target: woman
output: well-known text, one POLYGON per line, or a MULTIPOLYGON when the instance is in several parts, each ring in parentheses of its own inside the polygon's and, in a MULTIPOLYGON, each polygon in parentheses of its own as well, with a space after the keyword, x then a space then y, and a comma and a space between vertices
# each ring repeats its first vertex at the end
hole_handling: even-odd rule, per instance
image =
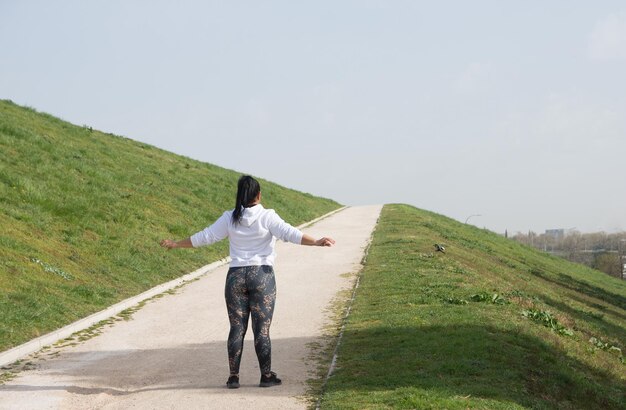
POLYGON ((232 260, 226 278, 225 295, 230 325, 230 331, 228 339, 228 350, 230 373, 227 383, 227 388, 239 388, 239 370, 244 338, 247 328, 249 315, 252 315, 252 329, 254 334, 255 348, 261 372, 260 387, 268 387, 281 384, 281 380, 271 369, 271 343, 269 334, 276 294, 273 266, 275 255, 274 248, 276 239, 309 246, 332 246, 335 242, 332 238, 326 237, 317 239, 305 234, 283 221, 274 210, 264 208, 261 204, 261 190, 258 181, 250 176, 242 176, 238 182, 235 208, 226 212, 212 225, 186 239, 179 241, 163 240, 160 245, 169 249, 198 247, 211 244, 228 237, 230 244, 230 256, 232 260))

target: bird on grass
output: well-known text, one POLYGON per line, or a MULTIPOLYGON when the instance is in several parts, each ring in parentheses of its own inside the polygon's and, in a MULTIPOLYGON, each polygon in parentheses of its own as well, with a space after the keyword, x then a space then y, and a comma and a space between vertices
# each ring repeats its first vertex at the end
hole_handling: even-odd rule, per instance
POLYGON ((439 244, 434 244, 435 249, 440 252, 445 253, 445 247, 443 245, 439 244))

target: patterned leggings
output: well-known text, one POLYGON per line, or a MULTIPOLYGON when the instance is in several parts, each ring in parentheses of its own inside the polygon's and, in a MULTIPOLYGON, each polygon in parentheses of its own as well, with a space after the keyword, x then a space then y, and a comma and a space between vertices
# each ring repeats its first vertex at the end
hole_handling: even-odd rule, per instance
POLYGON ((276 296, 276 289, 274 273, 272 266, 263 265, 261 266, 231 267, 228 271, 226 279, 225 296, 230 324, 230 331, 228 339, 228 350, 230 374, 238 374, 239 370, 244 340, 248 325, 249 316, 252 315, 252 327, 256 352, 262 375, 271 372, 271 343, 269 333, 276 296))

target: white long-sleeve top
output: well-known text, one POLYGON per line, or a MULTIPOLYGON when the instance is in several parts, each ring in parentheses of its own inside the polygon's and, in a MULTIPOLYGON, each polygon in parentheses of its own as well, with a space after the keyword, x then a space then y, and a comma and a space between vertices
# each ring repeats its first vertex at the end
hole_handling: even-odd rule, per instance
POLYGON ((265 209, 260 203, 252 207, 245 208, 239 223, 233 225, 232 218, 233 210, 227 211, 211 225, 190 237, 193 248, 212 244, 228 237, 230 244, 231 267, 262 265, 273 265, 276 254, 274 249, 277 238, 287 242, 301 244, 303 233, 281 219, 273 209, 265 209))

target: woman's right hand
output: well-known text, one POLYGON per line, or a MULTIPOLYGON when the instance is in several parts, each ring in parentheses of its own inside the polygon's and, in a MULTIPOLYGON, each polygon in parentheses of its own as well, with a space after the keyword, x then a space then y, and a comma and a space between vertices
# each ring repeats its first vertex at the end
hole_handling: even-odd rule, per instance
POLYGON ((160 242, 160 245, 168 249, 181 248, 193 248, 193 245, 190 238, 188 238, 178 241, 174 241, 169 239, 165 239, 160 242))
POLYGON ((165 239, 160 242, 160 244, 161 246, 167 248, 168 250, 171 249, 176 248, 177 244, 175 241, 169 239, 165 239))

